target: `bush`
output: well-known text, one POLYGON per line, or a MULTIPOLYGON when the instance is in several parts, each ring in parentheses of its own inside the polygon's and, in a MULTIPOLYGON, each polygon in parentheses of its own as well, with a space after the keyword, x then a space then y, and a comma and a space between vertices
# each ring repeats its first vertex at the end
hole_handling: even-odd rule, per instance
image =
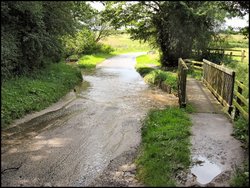
POLYGON ((108 45, 102 44, 99 43, 100 47, 99 51, 97 51, 101 53, 105 53, 109 54, 113 52, 114 52, 115 49, 108 45))
POLYGON ((13 76, 12 75, 14 71, 17 66, 18 59, 21 55, 20 47, 19 49, 18 47, 19 45, 17 41, 16 34, 15 32, 7 32, 3 31, 1 35, 1 69, 2 77, 1 79, 7 78, 11 76, 13 76))
POLYGON ((66 36, 63 37, 63 40, 65 48, 65 56, 67 57, 73 55, 73 54, 76 55, 80 56, 84 54, 91 54, 99 52, 104 53, 110 53, 115 50, 114 49, 107 45, 102 44, 98 43, 95 41, 95 37, 92 31, 86 28, 83 28, 82 30, 78 32, 73 36, 70 35, 66 36))
POLYGON ((150 84, 154 85, 158 85, 162 82, 166 83, 168 85, 173 89, 176 91, 177 91, 177 77, 176 73, 169 72, 160 70, 154 70, 144 76, 145 81, 150 84))
POLYGON ((73 20, 70 8, 72 2, 49 2, 35 1, 27 2, 23 1, 9 2, 1 2, 1 54, 1 58, 2 66, 1 64, 2 81, 14 75, 20 75, 42 67, 46 63, 46 59, 50 58, 54 62, 58 62, 62 53, 62 47, 58 37, 66 33, 69 33, 74 30, 73 24, 73 20))

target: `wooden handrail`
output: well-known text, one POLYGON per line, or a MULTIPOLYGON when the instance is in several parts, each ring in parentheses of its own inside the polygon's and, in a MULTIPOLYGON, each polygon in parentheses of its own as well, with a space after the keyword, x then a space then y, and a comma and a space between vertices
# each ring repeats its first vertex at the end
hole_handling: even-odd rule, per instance
POLYGON ((203 59, 203 62, 206 63, 211 66, 216 68, 217 69, 218 69, 230 75, 233 75, 234 73, 234 71, 224 67, 220 66, 205 59, 203 59))

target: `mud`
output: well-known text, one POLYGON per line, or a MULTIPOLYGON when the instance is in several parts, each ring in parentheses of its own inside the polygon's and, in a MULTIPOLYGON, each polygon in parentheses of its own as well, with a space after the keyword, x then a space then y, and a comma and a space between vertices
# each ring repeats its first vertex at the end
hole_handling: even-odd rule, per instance
POLYGON ((119 173, 119 166, 128 165, 130 169, 134 167, 132 161, 136 153, 136 149, 140 143, 141 122, 151 108, 163 108, 167 105, 177 105, 177 100, 176 96, 151 88, 145 84, 142 78, 134 69, 135 61, 135 57, 143 53, 132 53, 114 57, 107 60, 98 66, 95 72, 89 73, 83 73, 84 82, 67 95, 57 103, 46 109, 40 112, 30 114, 11 125, 9 129, 2 131, 1 141, 1 186, 74 186, 107 185, 123 184, 127 182, 126 186, 137 184, 132 171, 123 171, 119 173), (99 178, 109 174, 114 170, 117 176, 116 180, 107 179, 101 182, 99 178))

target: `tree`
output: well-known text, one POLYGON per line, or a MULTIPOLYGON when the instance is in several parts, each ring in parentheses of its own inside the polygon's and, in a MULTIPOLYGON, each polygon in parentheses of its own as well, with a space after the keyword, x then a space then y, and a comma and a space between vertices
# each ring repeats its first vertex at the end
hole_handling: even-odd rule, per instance
POLYGON ((113 29, 112 25, 110 25, 109 21, 104 18, 103 16, 103 12, 101 11, 96 10, 90 6, 90 4, 80 1, 74 3, 74 8, 72 12, 73 12, 74 17, 78 24, 78 29, 81 30, 84 28, 86 29, 86 28, 90 30, 94 33, 96 42, 100 41, 101 39, 106 37, 112 34, 112 29, 113 29))
POLYGON ((106 20, 103 16, 103 12, 98 12, 96 11, 95 15, 93 17, 90 21, 89 24, 89 28, 94 32, 95 38, 95 42, 99 42, 102 39, 107 37, 112 34, 113 34, 113 28, 110 22, 111 21, 106 20))
MULTIPOLYGON (((76 30, 78 24, 76 15, 73 15, 77 2, 71 2, 35 1, 26 2, 24 1, 2 1, 1 4, 1 60, 1 67, 2 79, 15 75, 22 74, 44 66, 45 62, 49 59, 56 62, 60 59, 63 51, 62 41, 60 40, 63 35, 73 34, 76 30)), ((86 2, 82 2, 83 5, 86 2)))
POLYGON ((227 11, 229 15, 227 16, 231 17, 235 17, 237 16, 242 17, 249 13, 249 1, 220 1, 221 5, 220 5, 223 9, 227 10, 227 11))
MULTIPOLYGON (((246 15, 249 14, 249 1, 225 1, 221 2, 221 7, 227 11, 228 12, 228 16, 229 18, 238 16, 242 18, 246 15)), ((249 38, 249 26, 243 27, 245 28, 240 29, 240 32, 248 38, 249 38)), ((249 20, 248 21, 249 23, 249 20)))
POLYGON ((215 31, 213 30, 223 21, 226 14, 219 6, 219 2, 197 1, 140 1, 138 2, 103 2, 106 6, 105 14, 107 19, 110 19, 113 25, 117 27, 125 26, 132 36, 133 39, 148 41, 158 47, 159 47, 161 54, 161 62, 163 66, 176 66, 179 57, 185 58, 190 57, 193 49, 199 49, 205 51, 215 31))

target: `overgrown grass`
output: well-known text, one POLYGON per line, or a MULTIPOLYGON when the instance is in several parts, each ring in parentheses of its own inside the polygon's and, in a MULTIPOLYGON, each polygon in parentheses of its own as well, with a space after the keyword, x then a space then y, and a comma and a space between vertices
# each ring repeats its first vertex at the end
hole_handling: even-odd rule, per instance
POLYGON ((249 122, 247 120, 240 116, 240 117, 235 120, 234 123, 233 136, 239 140, 244 144, 245 148, 249 149, 248 148, 249 144, 249 122))
POLYGON ((162 82, 171 87, 174 91, 175 93, 177 90, 177 75, 175 72, 165 71, 157 69, 155 69, 160 67, 159 56, 158 54, 153 55, 149 54, 145 55, 139 56, 136 58, 136 65, 135 67, 138 72, 144 77, 145 82, 151 85, 158 85, 162 82))
POLYGON ((243 167, 237 167, 234 171, 234 175, 230 182, 230 186, 233 187, 248 187, 249 185, 249 162, 247 161, 245 161, 243 165, 243 167))
POLYGON ((175 91, 177 91, 178 88, 177 83, 177 74, 172 72, 159 70, 152 70, 152 71, 145 75, 144 79, 146 83, 148 83, 152 85, 158 85, 162 82, 163 82, 169 86, 175 91))
MULTIPOLYGON (((233 132, 233 134, 232 134, 235 138, 239 140, 243 143, 243 147, 246 151, 246 153, 249 153, 249 121, 240 116, 234 121, 233 132)), ((249 186, 249 160, 248 162, 249 155, 243 164, 243 167, 236 167, 234 171, 234 174, 230 182, 230 186, 235 187, 245 187, 249 186)))
POLYGON ((64 63, 60 63, 56 64, 51 64, 43 70, 37 71, 28 76, 24 76, 5 81, 2 85, 1 93, 2 97, 1 119, 2 127, 5 127, 16 119, 22 117, 26 114, 32 112, 41 110, 47 107, 53 103, 57 101, 76 85, 82 81, 82 76, 80 71, 74 67, 71 66, 64 63))
POLYGON ((138 168, 137 172, 136 177, 141 181, 147 186, 176 186, 175 178, 176 174, 183 170, 188 168, 191 162, 190 155, 190 134, 191 121, 186 111, 177 107, 169 107, 163 110, 154 110, 150 112, 144 122, 142 129, 142 140, 141 144, 140 153, 136 160, 137 168, 138 168))

